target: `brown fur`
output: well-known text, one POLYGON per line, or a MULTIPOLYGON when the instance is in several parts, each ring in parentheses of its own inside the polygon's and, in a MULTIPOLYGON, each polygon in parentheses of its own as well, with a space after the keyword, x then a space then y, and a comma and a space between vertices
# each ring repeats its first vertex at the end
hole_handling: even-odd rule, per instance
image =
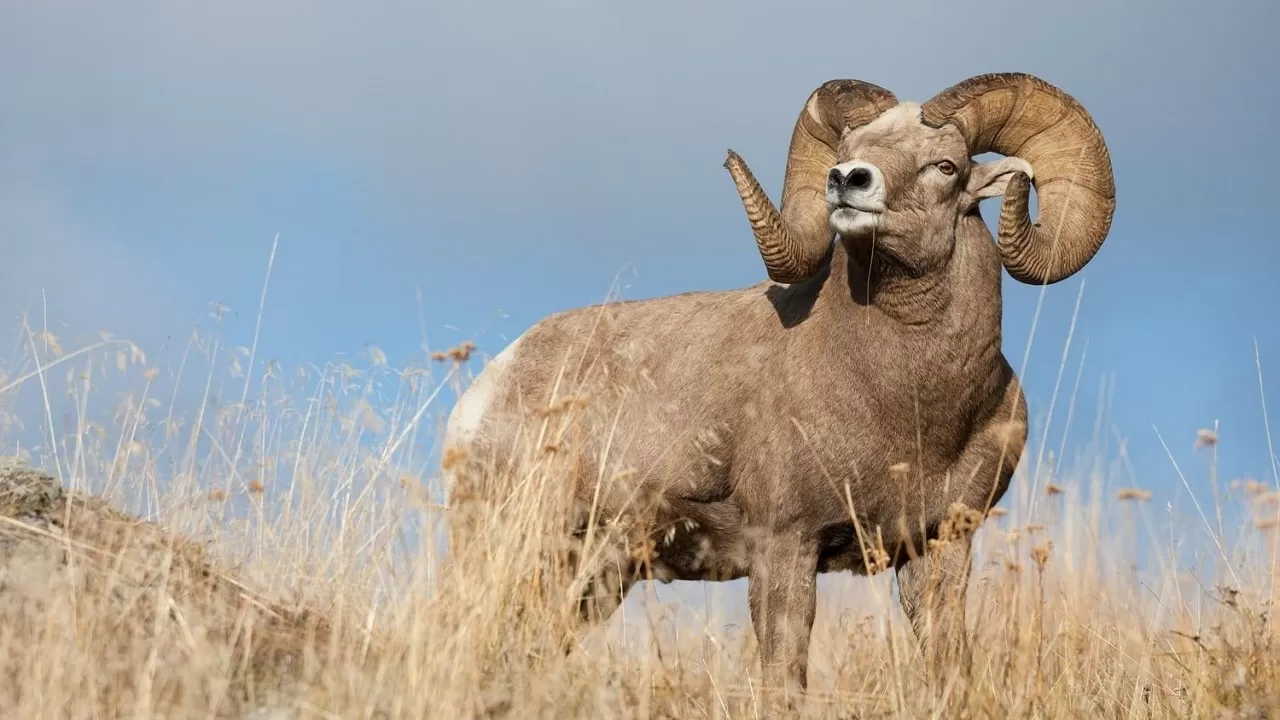
MULTIPOLYGON (((977 210, 978 199, 998 194, 1022 161, 973 164, 959 130, 922 124, 917 105, 900 105, 840 139, 838 159, 873 161, 885 174, 888 210, 875 237, 840 238, 817 276, 788 286, 765 282, 738 290, 694 293, 571 310, 546 317, 527 331, 497 380, 482 429, 467 451, 474 457, 513 453, 518 429, 538 426, 541 410, 568 396, 586 396, 587 402, 545 439, 558 448, 574 448, 579 482, 572 490, 581 510, 597 502, 597 518, 627 518, 627 529, 650 537, 654 551, 649 563, 626 561, 610 569, 612 597, 596 598, 595 617, 607 617, 646 567, 660 581, 748 579, 750 609, 769 683, 803 691, 818 572, 897 570, 904 607, 936 674, 965 656, 963 598, 969 570, 969 533, 1005 492, 1026 440, 1026 406, 1013 371, 1001 351, 1001 253, 977 210), (933 164, 946 158, 958 169, 948 176, 933 164)), ((449 442, 460 440, 452 418, 449 442)), ((454 493, 485 494, 475 486, 454 493)))

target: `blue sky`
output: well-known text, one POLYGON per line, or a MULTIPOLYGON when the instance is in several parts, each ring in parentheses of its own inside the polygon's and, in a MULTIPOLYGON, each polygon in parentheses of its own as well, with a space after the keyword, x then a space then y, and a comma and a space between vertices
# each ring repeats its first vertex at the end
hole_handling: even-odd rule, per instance
MULTIPOLYGON (((334 2, 98 3, 16 0, 0 5, 0 322, 40 307, 42 290, 69 346, 103 328, 137 341, 156 356, 169 337, 180 345, 214 300, 236 309, 227 332, 248 344, 272 238, 281 236, 258 353, 292 367, 378 344, 396 365, 420 358, 421 328, 434 348, 472 339, 488 354, 548 312, 601 300, 620 273, 626 298, 752 285, 765 275, 722 159, 729 146, 743 154, 776 198, 793 121, 811 89, 829 78, 856 76, 918 101, 967 76, 990 71, 1031 71, 1079 98, 1103 128, 1115 165, 1119 207, 1108 243, 1084 273, 1047 291, 1025 379, 1034 414, 1048 408, 1077 294, 1085 287, 1050 439, 1055 448, 1082 351, 1087 345, 1069 450, 1089 438, 1102 386, 1113 386, 1106 433, 1125 438, 1137 482, 1175 500, 1182 487, 1152 428, 1157 426, 1193 483, 1203 483, 1205 462, 1190 449, 1197 429, 1221 420, 1223 476, 1272 479, 1254 359, 1255 339, 1267 374, 1280 379, 1276 229, 1270 197, 1280 159, 1274 122, 1280 109, 1279 55, 1273 42, 1280 6, 1261 2, 1175 2, 963 3, 498 2, 482 3, 334 2)), ((1020 367, 1040 290, 1006 280, 1005 353, 1020 367)), ((1280 381, 1268 385, 1280 423, 1280 381)))

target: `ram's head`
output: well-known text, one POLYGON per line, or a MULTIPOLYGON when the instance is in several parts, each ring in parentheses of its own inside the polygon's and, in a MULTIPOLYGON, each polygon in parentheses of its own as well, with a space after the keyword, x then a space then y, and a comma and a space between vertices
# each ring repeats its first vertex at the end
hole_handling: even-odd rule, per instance
POLYGON ((740 157, 731 151, 726 161, 745 207, 771 280, 796 283, 815 276, 829 254, 833 230, 849 242, 870 242, 915 272, 926 272, 951 257, 960 218, 972 212, 981 199, 1004 194, 997 241, 1005 268, 1019 281, 1037 284, 1057 282, 1077 272, 1095 255, 1109 231, 1115 203, 1110 157, 1100 133, 1087 111, 1069 95, 1036 77, 1019 73, 980 75, 950 87, 923 104, 900 103, 889 90, 857 80, 832 80, 815 89, 797 120, 790 147, 779 212, 740 157), (1037 190, 1040 219, 1033 224, 1027 211, 1032 182, 1037 190), (1005 157, 979 164, 971 157, 990 151, 1005 157))

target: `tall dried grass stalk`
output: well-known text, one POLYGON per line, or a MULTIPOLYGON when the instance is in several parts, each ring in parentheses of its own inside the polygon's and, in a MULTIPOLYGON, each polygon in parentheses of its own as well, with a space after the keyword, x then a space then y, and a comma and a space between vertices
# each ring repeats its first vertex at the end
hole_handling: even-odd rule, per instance
MULTIPOLYGON (((430 416, 473 357, 473 344, 439 352, 422 367, 396 370, 375 347, 368 369, 335 364, 289 376, 269 364, 250 392, 219 392, 223 370, 250 385, 239 359, 255 352, 224 348, 216 330, 195 335, 189 353, 209 360, 209 376, 184 382, 188 364, 167 375, 110 338, 68 360, 55 340, 28 343, 29 356, 1 383, 7 447, 20 457, 0 464, 0 701, 10 717, 239 717, 273 708, 282 717, 754 718, 761 710, 759 674, 740 582, 731 601, 702 617, 690 602, 656 605, 656 586, 642 583, 607 627, 584 633, 578 624, 576 591, 588 573, 563 561, 571 457, 552 434, 530 432, 524 472, 499 459, 445 455, 444 463, 465 465, 503 503, 456 510, 469 541, 445 564, 445 511, 436 488, 430 416), (89 402, 103 365, 142 372, 140 384, 124 388, 105 421, 89 402), (66 369, 70 422, 63 424, 52 369, 66 369), (45 428, 36 447, 18 444, 27 425, 45 428), (245 397, 240 404, 217 406, 220 394, 245 397)), ((1190 572, 1188 548, 1160 542, 1162 522, 1182 544, 1209 529, 1151 511, 1147 489, 1113 486, 1097 461, 1075 475, 1054 470, 1033 482, 1022 469, 1005 504, 977 530, 969 612, 974 659, 960 674, 958 717, 1274 718, 1280 710, 1280 634, 1275 623, 1278 494, 1260 482, 1229 489, 1251 522, 1229 547, 1231 567, 1212 578, 1190 572), (1025 517, 1032 493, 1052 498, 1025 517)), ((925 684, 913 637, 893 598, 890 573, 866 579, 824 578, 811 655, 811 709, 820 717, 924 717, 938 709, 925 684)), ((577 550, 582 558, 615 545, 594 540, 577 550)), ((572 402, 550 409, 547 422, 572 415, 572 402)), ((1199 544, 1213 562, 1224 539, 1199 544)), ((625 548, 643 556, 643 542, 625 548)))

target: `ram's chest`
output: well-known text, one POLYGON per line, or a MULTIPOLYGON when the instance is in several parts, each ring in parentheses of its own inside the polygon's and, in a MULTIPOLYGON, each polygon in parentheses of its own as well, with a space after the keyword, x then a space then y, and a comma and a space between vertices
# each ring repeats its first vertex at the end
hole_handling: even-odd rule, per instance
POLYGON ((896 455, 926 456, 943 462, 960 451, 972 430, 974 419, 987 405, 996 388, 992 380, 996 363, 967 348, 941 344, 937 346, 909 345, 864 362, 845 365, 841 378, 817 396, 804 415, 824 446, 857 456, 842 459, 874 464, 878 453, 890 464, 910 459, 896 455))

